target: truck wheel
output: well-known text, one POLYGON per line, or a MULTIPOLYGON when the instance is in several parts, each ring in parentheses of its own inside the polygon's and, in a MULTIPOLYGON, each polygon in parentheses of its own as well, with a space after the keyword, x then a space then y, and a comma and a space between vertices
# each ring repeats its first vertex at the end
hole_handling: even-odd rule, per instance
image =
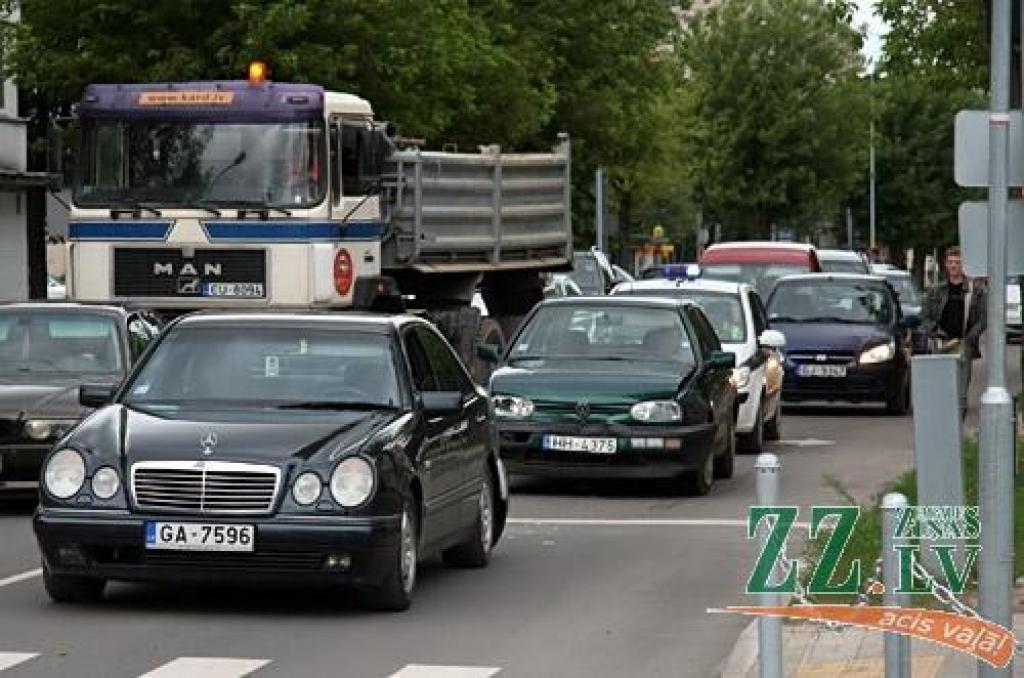
MULTIPOLYGON (((476 343, 492 344, 499 347, 499 352, 503 352, 505 347, 505 336, 499 323, 494 318, 483 318, 480 323, 476 343)), ((478 384, 486 386, 495 366, 474 354, 470 367, 471 375, 478 384)))

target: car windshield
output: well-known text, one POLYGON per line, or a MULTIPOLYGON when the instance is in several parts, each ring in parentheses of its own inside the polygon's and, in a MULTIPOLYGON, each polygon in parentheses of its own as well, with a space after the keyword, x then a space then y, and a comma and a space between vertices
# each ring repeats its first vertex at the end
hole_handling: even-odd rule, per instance
POLYGON ((747 336, 742 303, 738 294, 689 289, 682 287, 664 288, 643 288, 630 290, 628 294, 632 296, 646 296, 690 299, 700 304, 721 342, 737 343, 746 341, 747 336))
POLYGON ((886 276, 888 282, 892 285, 899 297, 899 302, 903 305, 910 305, 912 306, 919 305, 918 294, 910 276, 901 276, 886 276))
POLYGON ((596 260, 593 256, 576 254, 574 258, 574 270, 569 275, 571 278, 579 287, 584 294, 601 294, 605 291, 604 282, 600 268, 596 260))
POLYGON ((638 363, 673 362, 695 363, 692 349, 680 317, 676 310, 608 305, 593 306, 565 305, 540 308, 520 335, 509 355, 512 361, 530 359, 574 359, 598 361, 630 361, 638 363))
POLYGON ((769 320, 775 322, 829 322, 859 324, 877 324, 886 325, 892 322, 894 315, 889 293, 880 283, 806 280, 798 282, 779 284, 768 303, 769 320))
POLYGON ((763 298, 767 298, 779 278, 787 275, 809 273, 808 267, 797 264, 769 263, 710 263, 701 265, 702 276, 709 279, 715 279, 752 284, 763 298))
POLYGON ((112 317, 89 313, 63 313, 51 311, 26 311, 9 310, 0 312, 0 374, 27 373, 113 374, 121 372, 123 364, 116 320, 112 317))
POLYGON ((125 403, 138 406, 212 406, 240 407, 309 406, 312 410, 318 405, 349 404, 353 407, 366 406, 395 407, 400 405, 398 382, 389 339, 383 335, 325 328, 246 326, 233 325, 217 327, 188 326, 172 329, 132 381, 125 403))
POLYGON ((860 260, 846 259, 832 259, 822 258, 820 264, 823 272, 836 273, 845 273, 866 274, 871 273, 867 264, 860 260))
POLYGON ((190 123, 150 121, 86 121, 83 126, 80 164, 74 190, 75 204, 89 207, 133 206, 140 202, 160 206, 186 206, 190 205, 308 207, 322 202, 326 188, 321 172, 325 150, 323 125, 311 122, 262 124, 190 123))

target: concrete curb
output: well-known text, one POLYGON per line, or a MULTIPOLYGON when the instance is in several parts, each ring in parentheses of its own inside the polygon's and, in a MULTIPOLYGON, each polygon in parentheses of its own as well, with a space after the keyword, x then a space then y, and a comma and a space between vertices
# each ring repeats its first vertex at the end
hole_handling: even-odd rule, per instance
POLYGON ((742 631, 724 663, 720 678, 746 678, 754 669, 757 661, 758 651, 757 620, 754 620, 742 631))

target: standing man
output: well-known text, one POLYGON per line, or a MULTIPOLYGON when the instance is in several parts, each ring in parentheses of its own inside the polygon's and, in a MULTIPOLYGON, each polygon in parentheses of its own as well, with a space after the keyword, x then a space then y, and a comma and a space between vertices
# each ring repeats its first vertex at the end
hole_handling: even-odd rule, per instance
POLYGON ((983 281, 969 279, 963 273, 960 249, 952 246, 946 253, 944 261, 946 280, 934 285, 929 289, 922 308, 922 328, 928 336, 940 335, 944 340, 945 352, 958 351, 960 358, 960 392, 961 410, 965 412, 973 361, 980 357, 980 338, 987 326, 985 287, 983 281))

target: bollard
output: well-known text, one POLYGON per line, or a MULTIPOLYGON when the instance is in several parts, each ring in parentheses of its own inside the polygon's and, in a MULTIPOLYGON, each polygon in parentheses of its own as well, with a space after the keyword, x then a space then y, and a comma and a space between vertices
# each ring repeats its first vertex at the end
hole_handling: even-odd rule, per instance
MULTIPOLYGON (((782 620, 774 617, 763 617, 758 620, 758 640, 759 674, 761 678, 782 678, 782 620)), ((761 506, 773 506, 778 504, 779 496, 779 479, 780 463, 778 457, 771 453, 761 453, 755 462, 757 502, 761 506)), ((778 594, 761 594, 762 605, 775 606, 783 603, 778 594)), ((771 533, 770 529, 762 528, 760 543, 763 550, 771 533)))
MULTIPOLYGON (((897 594, 896 590, 899 585, 899 557, 895 548, 896 542, 894 536, 898 518, 897 510, 906 507, 908 503, 906 497, 899 493, 890 493, 885 495, 882 501, 882 572, 885 589, 883 600, 884 606, 899 606, 906 603, 906 594, 897 594)), ((884 640, 885 678, 909 678, 911 674, 910 669, 910 636, 886 631, 884 640)))

